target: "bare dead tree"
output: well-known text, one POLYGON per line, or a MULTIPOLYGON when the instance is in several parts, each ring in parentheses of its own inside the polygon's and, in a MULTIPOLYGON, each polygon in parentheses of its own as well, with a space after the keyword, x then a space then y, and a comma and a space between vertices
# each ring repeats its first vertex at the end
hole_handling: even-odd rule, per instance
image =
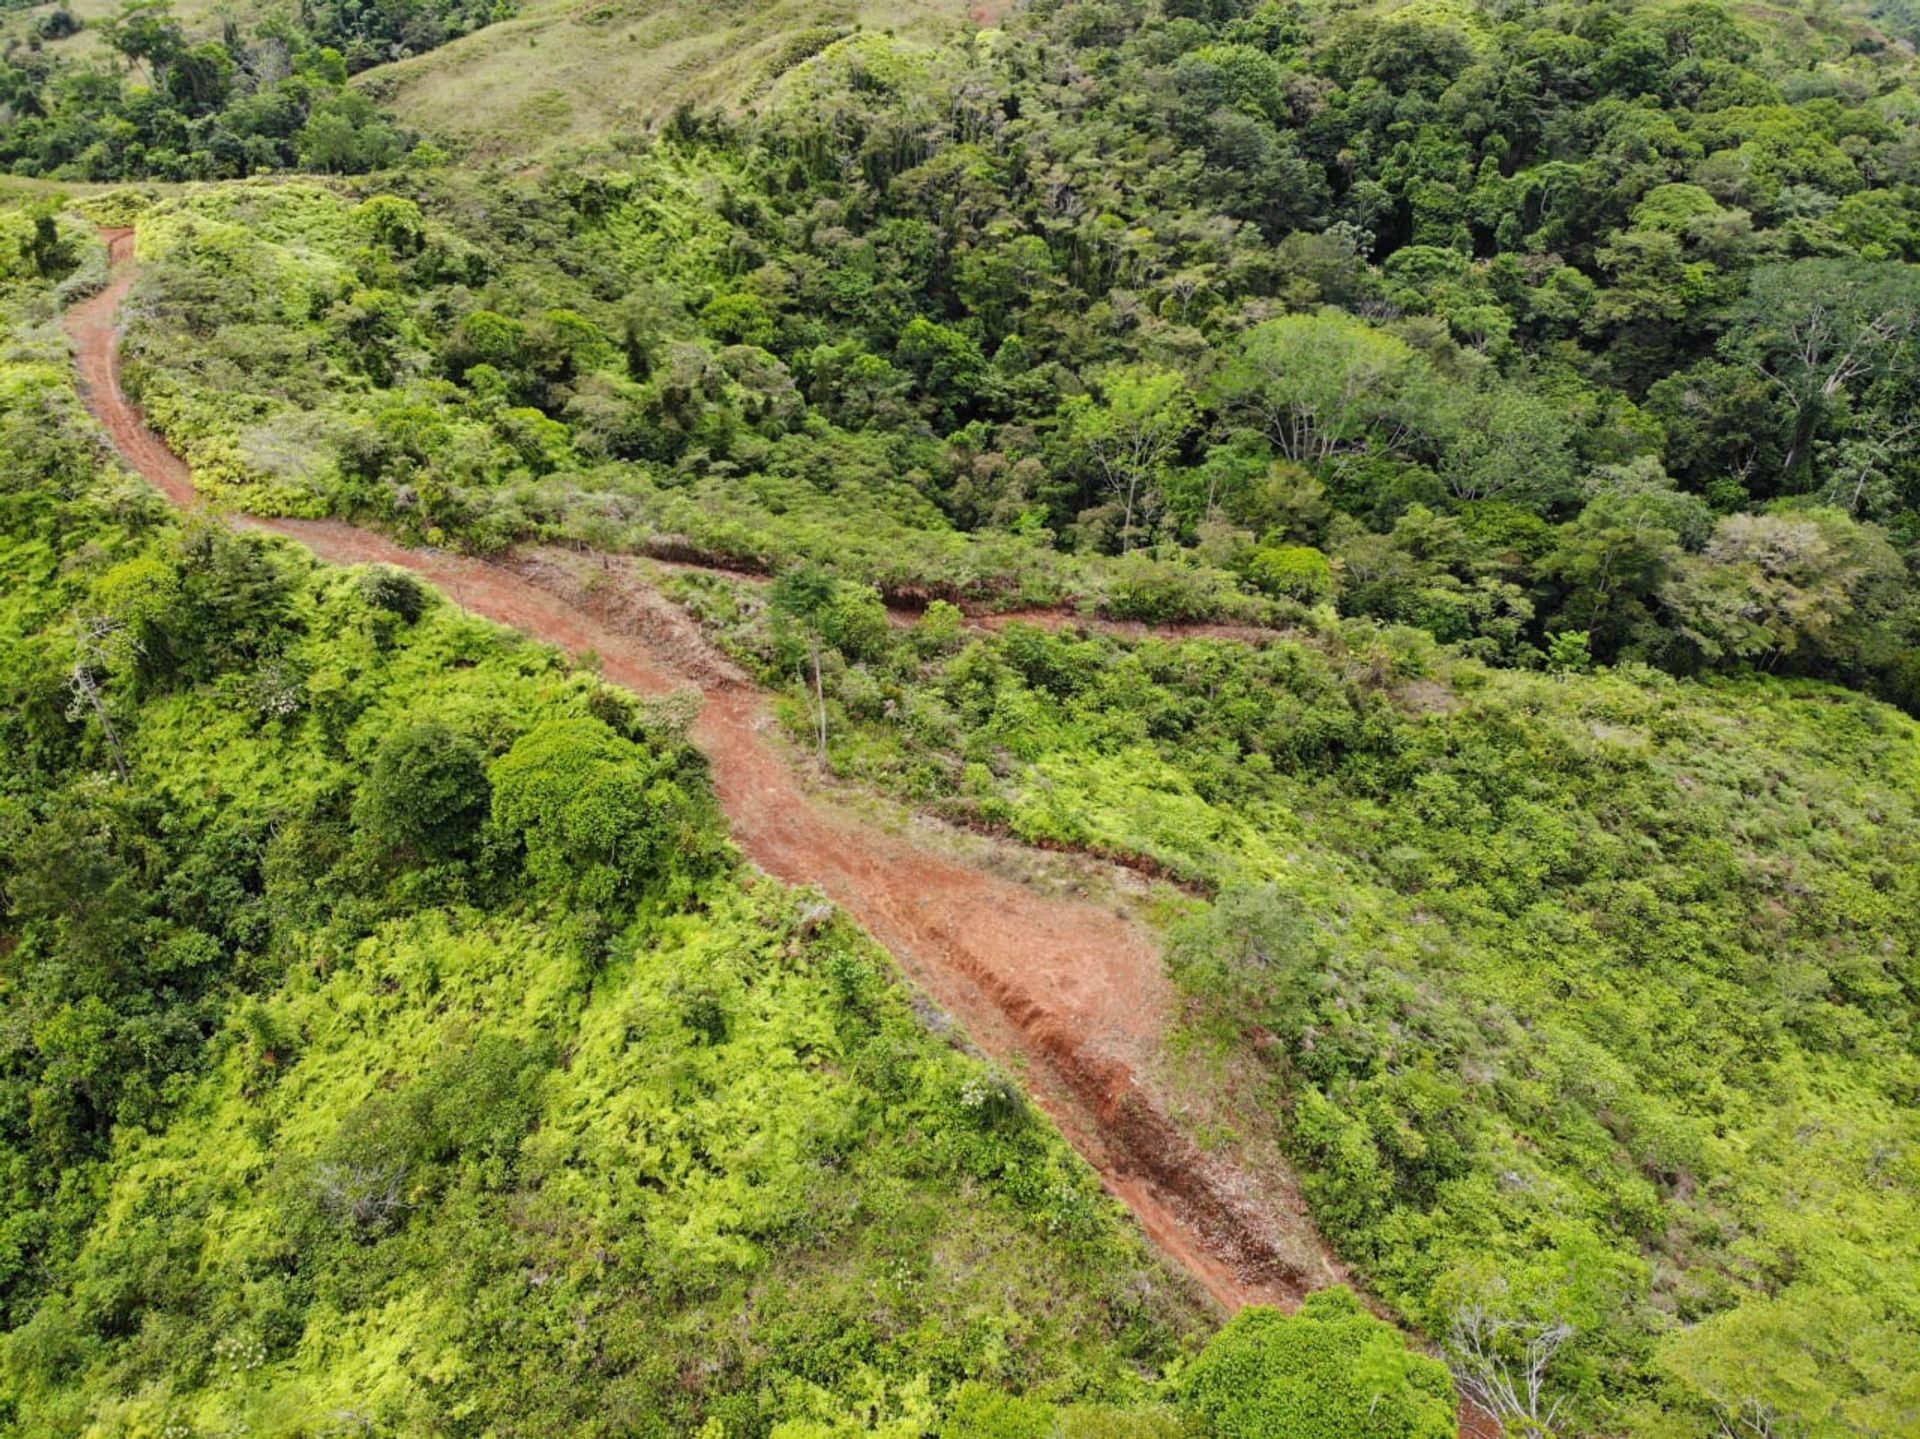
POLYGON ((1723 1439, 1777 1439, 1786 1432, 1781 1423, 1780 1415, 1773 1407, 1760 1400, 1748 1398, 1732 1408, 1722 1407, 1717 1416, 1718 1430, 1723 1439))
POLYGON ((396 1164, 330 1163, 319 1164, 312 1173, 315 1195, 321 1210, 338 1220, 348 1221, 362 1233, 376 1233, 384 1229, 404 1207, 405 1170, 396 1164))
POLYGON ((116 772, 123 783, 128 781, 129 774, 120 740, 105 701, 105 676, 115 659, 130 651, 138 652, 138 642, 129 634, 123 622, 97 614, 82 621, 75 660, 68 676, 68 687, 72 697, 67 711, 68 719, 77 719, 89 712, 95 717, 107 742, 116 772))
POLYGON ((1549 1396, 1549 1373, 1554 1357, 1575 1332, 1571 1324, 1559 1320, 1540 1322, 1501 1318, 1477 1303, 1455 1312, 1446 1344, 1447 1361, 1461 1393, 1499 1420, 1506 1432, 1551 1437, 1565 1396, 1549 1396))

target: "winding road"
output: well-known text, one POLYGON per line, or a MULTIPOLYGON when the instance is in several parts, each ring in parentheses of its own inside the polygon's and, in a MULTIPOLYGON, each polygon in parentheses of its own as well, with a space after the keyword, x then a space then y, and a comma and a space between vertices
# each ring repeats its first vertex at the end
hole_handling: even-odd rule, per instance
MULTIPOLYGON (((1305 1292, 1344 1279, 1286 1173, 1251 1173, 1201 1151, 1170 1116, 1168 1104, 1145 1079, 1176 1003, 1152 938, 1115 909, 1045 894, 846 811, 803 785, 772 732, 768 698, 708 647, 686 616, 635 581, 587 584, 574 561, 548 553, 494 563, 408 547, 345 523, 234 516, 232 522, 289 537, 329 562, 390 564, 418 573, 468 610, 576 654, 595 652, 607 679, 646 696, 697 686, 705 700, 692 735, 711 761, 714 782, 737 845, 760 868, 789 883, 815 886, 858 921, 987 1054, 1015 1074, 1165 1254, 1229 1312, 1249 1302, 1293 1306, 1305 1292)), ((148 425, 122 388, 117 335, 121 305, 138 275, 132 230, 109 230, 111 283, 66 314, 85 400, 124 460, 181 508, 202 507, 188 467, 148 425)))

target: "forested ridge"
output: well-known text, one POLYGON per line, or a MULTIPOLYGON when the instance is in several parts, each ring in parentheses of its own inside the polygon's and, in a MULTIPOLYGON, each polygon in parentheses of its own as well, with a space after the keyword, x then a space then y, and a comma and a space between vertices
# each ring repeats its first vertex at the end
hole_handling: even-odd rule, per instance
MULTIPOLYGON (((861 1255, 871 1206, 926 1204, 898 1263, 954 1252, 941 1224, 1002 1224, 1035 1257, 917 1270, 918 1329, 899 1329, 868 1268, 822 1295, 819 1322, 671 1395, 635 1339, 760 1310, 737 1280, 595 1277, 635 1350, 613 1365, 633 1408, 595 1408, 567 1383, 513 1411, 517 1341, 460 1336, 462 1399, 395 1379, 386 1425, 621 1432, 990 1434, 1446 1432, 1456 1391, 1522 1434, 1853 1436, 1920 1432, 1917 1095, 1920 502, 1911 436, 1920 349, 1920 92, 1906 11, 1659 3, 1369 6, 1058 0, 929 43, 823 23, 717 104, 604 140, 502 168, 472 163, 414 127, 324 67, 380 152, 320 164, 299 139, 221 169, 203 138, 283 84, 246 71, 168 157, 118 146, 105 169, 65 137, 150 91, 126 62, 103 109, 45 65, 13 169, 62 181, 208 179, 84 195, 30 189, 0 219, 19 365, 60 391, 30 329, 104 273, 89 222, 135 225, 143 272, 125 311, 127 383, 216 504, 268 514, 340 517, 486 557, 538 542, 674 561, 654 578, 768 687, 821 776, 1014 841, 1117 858, 1161 880, 1146 902, 1187 1005, 1168 1071, 1220 1094, 1201 1136, 1224 1153, 1284 1155, 1354 1279, 1444 1361, 1452 1384, 1336 1295, 1290 1337, 1251 1312, 1196 1358, 1206 1325, 1134 1250, 1055 1135, 886 1003, 918 1070, 859 1090, 870 1166, 832 1170, 856 1219, 827 1237, 786 1231, 812 1202, 781 1189, 735 1261, 799 1287, 797 1254, 861 1255), (1010 1353, 954 1319, 1052 1289, 1067 1307, 1010 1353), (1293 1367, 1325 1354, 1373 1399, 1317 1410, 1293 1367), (806 1359, 860 1305, 889 1337, 812 1374, 806 1359), (988 1218, 939 1204, 962 1174, 988 1218), (1072 1193, 1091 1207, 1068 1225, 1038 1196, 1072 1193), (922 1300, 958 1277, 996 1297, 922 1300), (1149 627, 1221 621, 1216 637, 1149 627)), ((618 985, 694 985, 709 966, 803 1026, 847 999, 738 954, 864 953, 727 860, 698 764, 670 723, 495 637, 483 664, 402 635, 465 623, 427 599, 406 623, 336 613, 398 580, 334 578, 215 528, 176 532, 102 482, 71 402, 17 408, 11 644, 22 681, 5 788, 8 995, 30 996, 15 1047, 20 1274, 4 1370, 23 1434, 84 1412, 100 1433, 147 1432, 134 1393, 201 1394, 189 1424, 215 1423, 225 1392, 134 1340, 187 1302, 89 1289, 144 1172, 129 1135, 191 1155, 217 1106, 284 1093, 229 1201, 309 1305, 333 1283, 325 1244, 379 1248, 395 1300, 552 1187, 567 1038, 618 985), (410 1087, 460 1076, 393 1065, 427 1198, 362 1233, 313 1186, 372 1098, 248 1079, 236 1054, 314 954, 445 953, 439 927, 516 926, 504 990, 552 992, 558 1010, 513 1029, 515 1089, 473 1102, 526 1116, 511 1140, 467 1139, 410 1087), (535 842, 569 767, 630 763, 673 791, 669 838, 604 830, 631 868, 605 872, 535 842), (138 923, 61 909, 81 793, 130 817, 100 893, 141 895, 138 923), (126 947, 200 946, 158 1002, 137 985, 81 1036, 71 978, 126 947), (407 773, 463 808, 458 853, 381 837, 382 777, 407 773), (423 732, 400 721, 409 684, 464 691, 504 664, 551 677, 423 732), (272 839, 176 835, 188 776, 222 774, 272 839), (210 609, 200 564, 226 604, 271 568, 291 595, 262 637, 210 609), (328 912, 273 907, 283 837, 327 832, 299 874, 328 912), (252 707, 280 746, 263 760, 206 716, 252 707), (325 648, 350 632, 377 654, 350 682, 325 648), (330 709, 375 680, 394 696, 350 721, 330 709), (461 1193, 471 1232, 428 1217, 461 1193)), ((349 1388, 355 1371, 326 1358, 326 1303, 286 1321, 262 1373, 349 1388)), ((756 1124, 774 1061, 752 1048, 726 1061, 756 1124)), ((679 1169, 646 1206, 699 1203, 679 1169)), ((722 996, 680 1027, 701 1046, 722 996)), ((697 1139, 695 1167, 740 1174, 697 1139)), ((316 13, 298 44, 339 43, 316 13)))

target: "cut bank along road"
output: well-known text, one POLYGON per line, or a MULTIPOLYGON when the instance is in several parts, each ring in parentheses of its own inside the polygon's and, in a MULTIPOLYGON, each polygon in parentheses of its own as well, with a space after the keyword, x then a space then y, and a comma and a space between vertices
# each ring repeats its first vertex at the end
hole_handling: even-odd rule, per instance
MULTIPOLYGON (((1247 1303, 1294 1304, 1304 1293, 1343 1278, 1286 1174, 1252 1174, 1199 1151, 1144 1079, 1175 1004, 1155 946, 1141 928, 1107 908, 1044 894, 864 821, 804 788, 770 735, 768 698, 705 646, 688 619, 655 597, 583 585, 565 565, 548 560, 488 562, 408 547, 341 522, 236 517, 238 523, 293 538, 330 563, 385 563, 419 573, 469 610, 575 654, 597 653, 606 678, 641 694, 658 695, 696 685, 706 700, 692 735, 710 760, 716 790, 737 844, 754 863, 783 881, 816 886, 855 918, 982 1049, 1013 1071, 1162 1251, 1229 1311, 1247 1303)), ((119 309, 137 274, 132 230, 108 230, 112 281, 66 316, 86 401, 125 461, 183 509, 199 505, 189 468, 150 428, 122 388, 117 338, 119 309)))

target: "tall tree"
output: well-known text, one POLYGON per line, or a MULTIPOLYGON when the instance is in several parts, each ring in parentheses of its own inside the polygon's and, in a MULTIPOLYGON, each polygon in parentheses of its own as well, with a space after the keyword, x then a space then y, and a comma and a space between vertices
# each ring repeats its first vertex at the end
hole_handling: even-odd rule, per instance
POLYGON ((1286 458, 1303 465, 1324 466, 1368 444, 1385 451, 1397 447, 1408 429, 1400 404, 1425 365, 1405 342, 1344 313, 1328 311, 1315 315, 1290 315, 1254 326, 1238 341, 1216 381, 1215 396, 1223 408, 1262 433, 1286 458))
POLYGON ((827 758, 828 722, 822 673, 822 621, 836 594, 837 584, 826 571, 811 565, 803 565, 780 574, 772 587, 771 601, 775 611, 798 624, 806 637, 814 682, 818 753, 823 764, 827 758))
POLYGON ((1179 372, 1151 365, 1133 365, 1110 372, 1099 383, 1099 397, 1075 396, 1062 408, 1062 426, 1075 456, 1099 477, 1101 484, 1122 506, 1121 546, 1123 553, 1133 547, 1136 515, 1150 523, 1162 507, 1160 476, 1196 423, 1196 411, 1189 384, 1179 372))
POLYGON ((1850 259, 1811 259, 1760 267, 1752 274, 1746 297, 1736 306, 1722 348, 1730 357, 1761 372, 1778 391, 1790 417, 1790 437, 1777 481, 1784 490, 1808 466, 1812 443, 1826 422, 1850 401, 1913 372, 1920 355, 1920 269, 1897 262, 1850 259))

